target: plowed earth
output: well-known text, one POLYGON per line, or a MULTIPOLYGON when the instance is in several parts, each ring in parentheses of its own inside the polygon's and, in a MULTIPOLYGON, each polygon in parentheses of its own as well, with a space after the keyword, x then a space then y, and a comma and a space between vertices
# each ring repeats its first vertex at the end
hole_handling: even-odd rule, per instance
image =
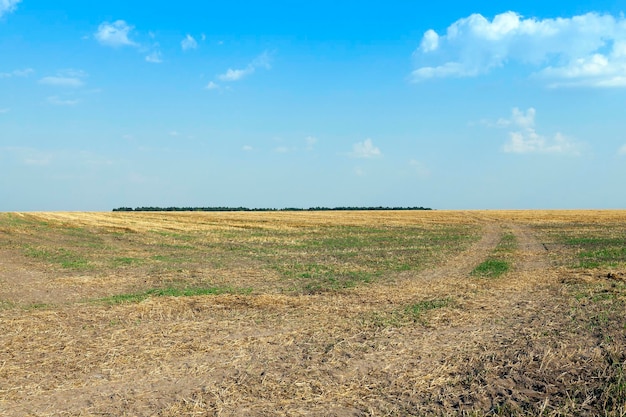
MULTIPOLYGON (((575 266, 576 250, 555 237, 557 233, 573 235, 606 229, 606 236, 626 236, 626 212, 366 212, 342 213, 115 214, 77 213, 0 214, 0 416, 271 416, 506 415, 626 415, 626 360, 625 263, 620 261, 590 269, 575 266), (437 239, 395 247, 370 247, 366 239, 346 238, 340 246, 303 251, 296 234, 343 237, 342 233, 365 233, 374 225, 400 237, 413 233, 437 233, 437 239), (316 257, 316 269, 365 271, 372 278, 333 287, 303 284, 312 268, 297 276, 289 272, 307 263, 307 252, 316 257), (226 288, 214 295, 146 296, 121 302, 111 296, 188 283, 226 288), (471 274, 475 267, 494 255, 506 260, 511 268, 498 278, 481 278, 471 274), (187 260, 163 266, 163 259, 174 259, 179 252, 158 257, 151 252, 164 246, 187 252, 187 260), (380 273, 375 265, 400 257, 408 265, 380 273), (514 236, 515 247, 503 252, 498 249, 505 235, 514 236), (257 234, 241 236, 239 230, 262 231, 263 246, 256 246, 257 234), (274 235, 282 246, 264 251, 274 235), (430 252, 429 258, 411 258, 418 251, 430 252), (456 232, 464 238, 444 240, 456 232), (239 241, 236 251, 225 250, 239 241), (71 259, 69 253, 86 254, 71 259)), ((385 234, 385 242, 401 242, 385 234)))

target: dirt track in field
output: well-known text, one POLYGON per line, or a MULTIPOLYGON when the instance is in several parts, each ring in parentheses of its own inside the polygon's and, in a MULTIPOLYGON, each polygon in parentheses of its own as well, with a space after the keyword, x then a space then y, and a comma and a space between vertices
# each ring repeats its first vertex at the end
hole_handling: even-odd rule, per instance
MULTIPOLYGON (((568 389, 580 386, 581 395, 586 395, 584 384, 603 365, 603 356, 593 335, 582 334, 567 315, 570 305, 562 292, 562 272, 549 264, 548 253, 531 228, 525 224, 484 218, 483 236, 472 247, 439 266, 417 273, 399 272, 394 279, 337 292, 302 295, 262 294, 150 299, 139 303, 108 306, 70 303, 40 310, 6 309, 1 311, 0 392, 0 414, 16 416, 78 415, 143 416, 155 415, 260 416, 287 415, 341 416, 447 414, 501 410, 517 413, 558 410, 564 415, 593 412, 592 403, 568 410, 568 389), (517 237, 518 248, 513 255, 513 268, 504 279, 488 280, 471 277, 469 272, 493 253, 505 230, 517 237), (417 302, 444 298, 452 300, 450 307, 432 310, 417 322, 405 323, 396 313, 417 302), (31 323, 37 323, 37 331, 28 330, 31 323)), ((0 299, 13 302, 45 302, 76 299, 73 293, 64 299, 59 289, 46 288, 46 275, 32 272, 8 253, 0 254, 0 283, 23 281, 0 291, 0 299), (30 290, 39 279, 41 291, 30 290)))

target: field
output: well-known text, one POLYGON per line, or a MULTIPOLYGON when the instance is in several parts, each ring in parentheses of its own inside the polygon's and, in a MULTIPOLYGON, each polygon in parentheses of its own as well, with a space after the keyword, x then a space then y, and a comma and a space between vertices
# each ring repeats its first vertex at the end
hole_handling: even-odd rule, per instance
POLYGON ((398 416, 415 415, 626 416, 626 211, 412 211, 400 212, 141 213, 0 213, 0 416, 398 416))

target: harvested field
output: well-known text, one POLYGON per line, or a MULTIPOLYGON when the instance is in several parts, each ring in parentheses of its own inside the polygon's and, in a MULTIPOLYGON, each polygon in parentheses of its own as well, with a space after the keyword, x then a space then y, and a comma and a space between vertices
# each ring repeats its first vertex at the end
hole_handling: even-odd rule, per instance
POLYGON ((415 212, 145 213, 0 213, 0 416, 295 416, 516 415, 576 416, 581 415, 626 416, 626 211, 423 211, 415 212))

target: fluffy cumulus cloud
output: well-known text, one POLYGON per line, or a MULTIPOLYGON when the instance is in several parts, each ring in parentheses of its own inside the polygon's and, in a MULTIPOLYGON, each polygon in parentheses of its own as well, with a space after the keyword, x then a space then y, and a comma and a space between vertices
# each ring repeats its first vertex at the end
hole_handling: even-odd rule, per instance
POLYGON ((524 112, 514 107, 510 119, 500 119, 496 125, 510 128, 509 139, 504 145, 503 150, 508 153, 526 154, 531 153, 556 154, 562 154, 579 155, 579 145, 561 133, 557 132, 554 136, 550 137, 537 133, 535 126, 535 119, 536 111, 533 107, 524 112))
POLYGON ((369 138, 362 142, 359 142, 353 145, 353 149, 349 156, 355 158, 374 158, 382 156, 382 153, 379 148, 374 145, 372 140, 369 138))
POLYGON ((0 0, 0 17, 1 17, 6 14, 13 12, 21 1, 22 0, 0 0))
POLYGON ((131 46, 137 46, 137 44, 130 39, 129 36, 134 27, 129 25, 123 20, 118 20, 112 23, 104 22, 100 24, 97 31, 94 35, 97 41, 103 45, 112 47, 131 46))
POLYGON ((271 67, 271 57, 269 53, 265 52, 260 55, 251 62, 244 68, 240 69, 229 69, 224 73, 217 76, 220 81, 229 82, 238 81, 249 75, 253 74, 257 69, 261 68, 269 70, 271 67))
POLYGON ((181 47, 183 51, 189 50, 191 49, 195 49, 199 46, 197 42, 191 35, 187 34, 185 38, 181 41, 181 47))
POLYGON ((481 75, 512 63, 528 66, 533 76, 546 81, 551 86, 626 87, 626 19, 622 16, 592 13, 565 18, 546 19, 526 18, 514 12, 510 11, 495 16, 491 21, 478 13, 459 20, 448 27, 445 34, 439 34, 431 29, 425 32, 420 45, 413 55, 420 64, 412 73, 411 80, 417 82, 435 78, 454 77, 471 77, 481 75))

